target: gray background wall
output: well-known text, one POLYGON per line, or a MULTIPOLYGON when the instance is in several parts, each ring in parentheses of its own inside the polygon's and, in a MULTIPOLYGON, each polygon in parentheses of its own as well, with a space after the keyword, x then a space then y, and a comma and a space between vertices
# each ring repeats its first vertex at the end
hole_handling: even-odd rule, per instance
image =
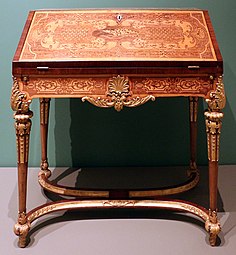
MULTIPOLYGON (((174 98, 176 99, 159 99, 136 109, 125 109, 120 114, 111 109, 100 109, 75 99, 64 99, 52 100, 49 136, 49 162, 51 166, 92 165, 149 165, 188 164, 189 155, 188 148, 189 137, 188 132, 188 103, 186 99, 174 98)), ((11 75, 11 62, 29 10, 51 8, 113 8, 117 7, 168 8, 201 8, 209 11, 224 61, 224 77, 227 99, 227 104, 224 111, 225 115, 221 139, 221 151, 220 164, 236 164, 236 56, 235 46, 236 42, 236 0, 230 0, 178 0, 144 0, 123 0, 115 1, 103 0, 99 1, 89 0, 84 1, 80 0, 75 1, 69 0, 42 0, 38 1, 26 0, 12 0, 10 1, 1 1, 0 8, 0 112, 0 166, 16 166, 16 161, 14 123, 10 106, 10 93, 12 84, 11 75)), ((34 100, 30 107, 34 112, 31 140, 30 166, 38 166, 40 162, 40 155, 38 105, 38 100, 34 100)), ((200 101, 199 108, 198 149, 198 164, 207 164, 204 118, 202 112, 206 106, 204 102, 200 101)))

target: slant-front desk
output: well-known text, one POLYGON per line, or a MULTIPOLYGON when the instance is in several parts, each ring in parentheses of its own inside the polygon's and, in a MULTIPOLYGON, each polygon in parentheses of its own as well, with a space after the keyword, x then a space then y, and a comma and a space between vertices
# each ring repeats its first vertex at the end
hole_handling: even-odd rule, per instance
POLYGON ((158 208, 187 212, 197 216, 205 222, 206 229, 209 233, 210 245, 215 245, 217 236, 220 230, 220 224, 217 218, 217 188, 219 149, 219 139, 223 115, 222 110, 225 105, 225 96, 222 78, 223 64, 221 56, 207 11, 197 10, 122 10, 106 10, 39 10, 30 12, 13 60, 13 75, 14 79, 12 91, 11 104, 14 111, 18 158, 19 215, 15 228, 15 232, 19 237, 19 247, 26 246, 31 223, 40 217, 55 211, 85 208, 158 208), (142 190, 125 190, 121 191, 73 189, 68 187, 55 185, 49 178, 51 173, 49 169, 47 158, 47 136, 50 98, 70 98, 75 97, 99 107, 108 108, 112 107, 121 114, 124 107, 137 107, 149 101, 159 97, 188 97, 189 101, 191 154, 190 165, 186 181, 178 186, 173 187, 142 190), (29 142, 32 112, 29 107, 33 98, 40 98, 40 115, 42 154, 41 169, 39 173, 39 182, 44 189, 62 195, 77 197, 77 199, 71 199, 45 204, 26 212, 27 177, 29 142), (196 155, 196 131, 198 98, 204 98, 208 106, 205 112, 209 166, 209 209, 186 201, 163 199, 163 196, 186 191, 192 188, 198 183, 199 177, 195 159, 196 155))

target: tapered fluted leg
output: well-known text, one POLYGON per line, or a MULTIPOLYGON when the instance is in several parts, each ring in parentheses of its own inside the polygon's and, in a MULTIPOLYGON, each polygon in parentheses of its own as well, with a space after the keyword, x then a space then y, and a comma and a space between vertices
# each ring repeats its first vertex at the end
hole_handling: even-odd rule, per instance
POLYGON ((19 247, 25 247, 26 245, 27 235, 30 228, 30 224, 27 219, 26 210, 27 186, 28 159, 29 151, 29 142, 31 126, 31 118, 34 114, 28 109, 31 101, 28 97, 28 95, 20 90, 20 83, 24 82, 28 79, 23 79, 14 77, 11 97, 11 106, 13 111, 15 111, 14 117, 15 121, 16 141, 17 147, 18 169, 18 220, 15 225, 14 230, 15 234, 19 236, 19 247))
POLYGON ((221 111, 224 107, 226 102, 222 77, 220 75, 215 81, 215 87, 216 87, 215 91, 210 94, 210 98, 205 101, 208 103, 208 109, 205 113, 206 121, 206 128, 208 148, 209 172, 209 221, 206 222, 206 228, 209 232, 210 236, 209 240, 211 245, 214 246, 215 245, 217 236, 220 231, 220 224, 217 218, 217 201, 218 179, 218 172, 219 150, 220 135, 221 131, 223 114, 221 111))
POLYGON ((190 97, 189 100, 189 110, 190 128, 190 166, 189 175, 194 172, 196 173, 197 172, 196 157, 197 137, 197 121, 198 103, 198 97, 190 97))
POLYGON ((208 111, 205 112, 206 120, 206 128, 208 144, 208 149, 209 171, 209 193, 210 199, 209 203, 210 205, 209 213, 210 221, 208 225, 208 230, 210 233, 210 244, 214 247, 216 240, 217 236, 220 231, 220 225, 217 219, 217 205, 218 175, 218 171, 219 149, 219 145, 220 133, 222 124, 221 120, 224 114, 220 112, 212 112, 208 111))
POLYGON ((41 170, 40 174, 45 174, 48 178, 51 174, 51 172, 48 168, 47 149, 48 130, 49 113, 50 103, 50 98, 43 98, 41 99, 40 100, 40 122, 41 140, 41 157, 42 155, 41 162, 41 170))
POLYGON ((18 162, 18 196, 19 202, 18 221, 14 229, 16 234, 19 235, 19 247, 26 247, 26 242, 27 236, 30 226, 27 222, 26 215, 26 208, 27 186, 27 177, 28 163, 29 145, 29 141, 31 125, 31 121, 30 119, 33 115, 31 111, 26 112, 28 113, 21 113, 19 112, 14 115, 15 120, 16 138, 17 142, 18 162))

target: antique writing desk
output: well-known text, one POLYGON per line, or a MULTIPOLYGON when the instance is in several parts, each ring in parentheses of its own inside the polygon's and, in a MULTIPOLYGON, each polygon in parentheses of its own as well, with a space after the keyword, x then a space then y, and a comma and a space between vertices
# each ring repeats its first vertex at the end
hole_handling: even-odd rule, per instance
POLYGON ((219 149, 219 139, 225 99, 224 88, 222 79, 223 63, 207 11, 195 10, 120 10, 47 10, 30 12, 13 61, 13 73, 14 81, 12 91, 11 103, 14 112, 18 157, 19 214, 15 232, 19 237, 19 246, 24 248, 31 224, 34 220, 48 213, 65 209, 130 207, 141 208, 162 208, 187 212, 194 214, 204 221, 206 229, 210 235, 210 244, 215 245, 216 238, 220 230, 220 226, 217 216, 217 180, 219 149), (49 179, 51 173, 48 167, 47 154, 47 136, 50 98, 64 98, 76 97, 89 102, 96 106, 105 108, 113 107, 119 112, 125 107, 135 107, 159 97, 176 97, 174 96, 189 97, 191 155, 187 181, 177 187, 158 189, 113 191, 105 190, 88 190, 74 189, 53 184, 49 179), (68 196, 79 197, 75 200, 71 199, 54 202, 40 206, 28 212, 26 210, 27 177, 29 142, 32 112, 29 107, 33 98, 40 98, 40 113, 42 156, 41 169, 39 173, 39 182, 43 188, 49 191, 68 196), (196 136, 197 106, 199 97, 204 98, 209 108, 205 111, 209 166, 209 210, 189 202, 164 199, 159 197, 189 190, 197 184, 199 177, 195 160, 196 150, 196 136))

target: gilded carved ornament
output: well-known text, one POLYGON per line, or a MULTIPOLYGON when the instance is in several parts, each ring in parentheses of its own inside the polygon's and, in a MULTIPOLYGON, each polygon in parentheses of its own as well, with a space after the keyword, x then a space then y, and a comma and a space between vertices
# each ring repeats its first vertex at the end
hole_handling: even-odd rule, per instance
POLYGON ((209 241, 211 246, 214 246, 216 241, 216 238, 219 233, 221 230, 220 222, 219 221, 217 217, 217 213, 218 212, 209 210, 209 218, 206 220, 205 225, 205 229, 209 232, 210 236, 209 241))
POLYGON ((226 101, 224 86, 223 81, 223 77, 221 76, 219 76, 216 83, 216 87, 215 91, 211 92, 210 95, 210 99, 206 99, 206 101, 210 110, 213 111, 219 111, 223 109, 225 107, 226 101))
POLYGON ((208 158, 210 161, 217 162, 219 161, 219 151, 220 135, 221 131, 223 114, 221 111, 225 106, 226 102, 223 80, 221 75, 217 80, 216 84, 216 88, 215 91, 210 93, 210 99, 206 99, 206 101, 208 105, 209 110, 205 112, 206 122, 206 127, 208 146, 208 158))
POLYGON ((28 223, 23 224, 23 225, 18 223, 16 224, 15 224, 14 228, 14 232, 18 237, 19 235, 19 244, 18 242, 19 247, 20 247, 24 248, 27 244, 27 236, 29 232, 30 228, 30 223, 26 222, 28 223))
POLYGON ((152 101, 156 100, 154 96, 150 95, 143 97, 132 97, 132 95, 130 91, 130 86, 128 78, 123 76, 117 75, 119 76, 111 78, 108 82, 108 91, 106 95, 108 97, 104 98, 98 97, 96 98, 87 96, 82 98, 83 103, 86 100, 96 106, 105 108, 114 107, 116 111, 120 111, 122 110, 124 106, 129 107, 135 107, 141 105, 145 103, 151 99, 152 101))
MULTIPOLYGON (((18 163, 23 163, 21 164, 28 162, 28 153, 29 141, 29 137, 31 126, 31 122, 30 118, 34 115, 33 114, 29 109, 29 106, 32 100, 28 100, 27 94, 21 91, 20 92, 20 87, 19 82, 16 77, 15 79, 14 77, 13 84, 13 85, 11 97, 11 105, 12 109, 17 112, 14 115, 15 123, 16 139, 17 145, 18 159, 18 163)), ((24 217, 21 214, 19 217, 19 223, 20 223, 24 217)))
POLYGON ((28 100, 27 97, 28 97, 27 94, 21 91, 20 90, 19 82, 18 81, 16 77, 14 77, 13 80, 13 84, 11 98, 11 107, 13 111, 16 111, 20 113, 27 113, 29 110, 29 106, 31 102, 31 100, 28 100))

